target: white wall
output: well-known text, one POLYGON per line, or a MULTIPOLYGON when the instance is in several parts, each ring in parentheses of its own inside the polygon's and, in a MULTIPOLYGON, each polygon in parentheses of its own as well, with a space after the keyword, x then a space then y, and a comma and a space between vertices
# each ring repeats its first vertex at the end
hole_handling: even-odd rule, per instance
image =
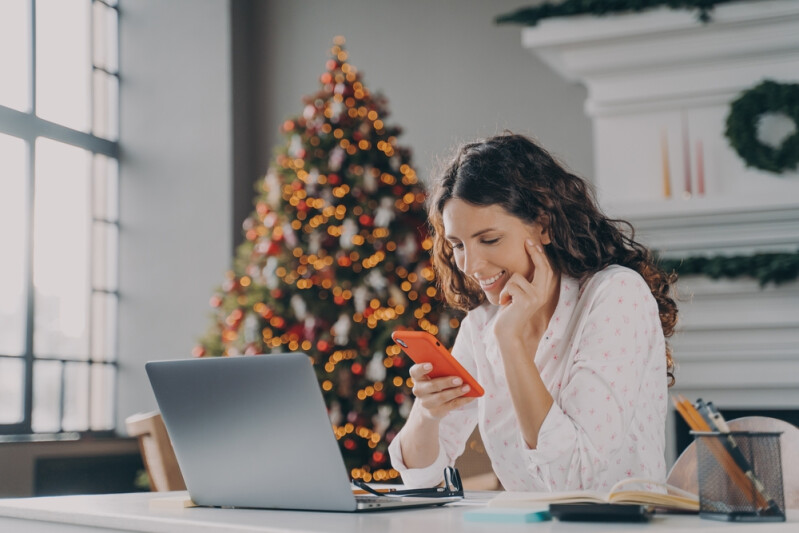
POLYGON ((119 391, 117 411, 121 430, 126 415, 156 407, 144 370, 144 363, 151 359, 188 357, 196 340, 208 324, 208 301, 212 288, 220 283, 231 258, 231 93, 229 7, 227 0, 120 0, 120 50, 121 92, 120 143, 122 148, 120 178, 120 244, 119 391))
POLYGON ((364 76, 365 85, 373 91, 380 90, 387 96, 392 115, 388 121, 405 128, 399 143, 412 147, 418 172, 426 179, 438 155, 449 154, 456 143, 509 130, 533 135, 580 174, 590 178, 593 168, 592 127, 582 108, 586 95, 585 88, 567 82, 521 46, 520 26, 496 26, 493 17, 535 2, 512 0, 413 0, 393 1, 359 0, 302 0, 254 2, 253 24, 257 34, 255 73, 258 86, 256 108, 260 171, 265 171, 273 146, 282 139, 277 130, 284 119, 302 112, 301 96, 316 92, 334 36, 344 35, 350 61, 364 76))

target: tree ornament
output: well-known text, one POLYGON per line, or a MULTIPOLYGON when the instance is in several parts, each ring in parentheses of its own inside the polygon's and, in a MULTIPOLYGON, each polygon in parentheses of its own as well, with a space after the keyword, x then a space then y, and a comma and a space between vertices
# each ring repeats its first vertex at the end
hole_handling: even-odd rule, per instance
POLYGON ((767 80, 752 88, 743 92, 739 98, 732 102, 726 124, 725 134, 731 145, 750 168, 754 167, 777 174, 796 169, 799 158, 799 84, 786 84, 767 80), (783 114, 793 121, 793 133, 785 138, 778 148, 763 143, 758 137, 758 120, 766 113, 783 114))
POLYGON ((388 405, 382 405, 377 408, 377 413, 372 419, 375 432, 381 435, 385 435, 390 426, 392 410, 392 407, 388 405))
POLYGON ((334 342, 338 345, 347 345, 349 342, 349 335, 351 328, 351 320, 349 315, 342 313, 332 327, 332 332, 334 336, 334 342))
POLYGON ((353 301, 356 312, 362 314, 366 308, 369 295, 369 290, 364 285, 360 285, 353 290, 353 301))
POLYGON ((267 204, 273 209, 277 209, 280 205, 282 198, 282 193, 280 189, 280 184, 276 172, 270 169, 270 170, 265 177, 263 185, 264 190, 267 192, 266 199, 267 204))
POLYGON ((291 138, 288 150, 289 155, 293 158, 299 158, 304 156, 304 150, 301 137, 297 134, 293 134, 291 138))
POLYGON ((352 249, 354 245, 353 239, 358 233, 359 229, 357 223, 353 220, 349 218, 344 220, 342 227, 342 231, 340 239, 340 244, 341 248, 348 250, 352 249))
POLYGON ((298 294, 293 294, 290 300, 291 306, 295 317, 299 320, 304 321, 308 314, 308 307, 304 299, 298 294))
POLYGON ((384 358, 382 352, 379 351, 374 353, 366 368, 366 378, 375 382, 381 382, 386 379, 387 370, 383 362, 384 358))
POLYGON ((346 156, 346 152, 339 146, 338 146, 332 150, 328 162, 328 166, 331 171, 337 172, 341 169, 343 162, 346 156))

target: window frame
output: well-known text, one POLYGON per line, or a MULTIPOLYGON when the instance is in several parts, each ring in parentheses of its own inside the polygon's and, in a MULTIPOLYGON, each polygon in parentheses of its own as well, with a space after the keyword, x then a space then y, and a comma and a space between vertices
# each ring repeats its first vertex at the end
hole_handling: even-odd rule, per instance
MULTIPOLYGON (((35 313, 35 297, 33 277, 34 257, 34 203, 36 140, 46 138, 85 150, 93 157, 100 155, 116 161, 119 168, 119 142, 94 135, 95 83, 89 83, 90 107, 89 132, 80 131, 37 117, 36 94, 36 37, 36 0, 30 0, 29 71, 29 111, 21 111, 0 105, 0 133, 24 140, 27 146, 25 179, 26 199, 26 217, 20 231, 24 232, 25 252, 24 264, 25 278, 25 329, 24 347, 21 355, 0 353, 0 358, 24 361, 23 418, 19 423, 0 424, 0 440, 5 435, 33 435, 34 368, 36 361, 53 361, 61 363, 61 390, 59 404, 59 428, 56 434, 75 433, 63 429, 66 371, 67 365, 83 365, 89 370, 89 400, 87 418, 87 428, 76 433, 94 435, 114 433, 118 424, 112 405, 112 428, 99 430, 92 429, 92 368, 98 365, 114 367, 114 377, 111 381, 112 397, 116 399, 118 372, 118 323, 114 323, 112 357, 94 359, 92 336, 92 310, 95 294, 115 294, 116 310, 118 316, 119 296, 118 283, 113 290, 96 287, 92 281, 89 285, 87 323, 89 341, 85 357, 73 358, 34 354, 35 313)), ((117 11, 116 50, 119 44, 119 9, 116 2, 105 0, 86 0, 90 3, 89 14, 89 46, 91 71, 86 73, 92 81, 97 70, 117 79, 117 118, 119 114, 119 68, 114 72, 95 65, 94 12, 95 3, 117 11)), ((91 212, 92 227, 98 222, 114 225, 119 236, 119 219, 98 218, 91 212)), ((89 229, 90 254, 95 248, 93 230, 89 229)), ((86 274, 92 279, 94 264, 89 261, 86 274)), ((96 166, 92 163, 90 177, 93 188, 96 166)), ((118 207, 119 197, 117 186, 117 194, 114 200, 118 207)), ((115 255, 119 256, 118 240, 115 255)))

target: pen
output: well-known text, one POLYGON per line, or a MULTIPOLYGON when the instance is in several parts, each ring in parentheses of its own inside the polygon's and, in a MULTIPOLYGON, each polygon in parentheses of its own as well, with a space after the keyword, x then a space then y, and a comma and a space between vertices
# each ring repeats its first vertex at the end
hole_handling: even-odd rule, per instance
POLYGON ((721 414, 712 402, 708 402, 705 407, 712 422, 718 432, 726 435, 726 446, 733 459, 739 466, 751 483, 757 492, 767 501, 768 507, 775 511, 779 511, 779 506, 775 501, 766 494, 765 487, 761 481, 755 476, 753 468, 738 446, 734 438, 730 433, 730 429, 726 422, 721 414))

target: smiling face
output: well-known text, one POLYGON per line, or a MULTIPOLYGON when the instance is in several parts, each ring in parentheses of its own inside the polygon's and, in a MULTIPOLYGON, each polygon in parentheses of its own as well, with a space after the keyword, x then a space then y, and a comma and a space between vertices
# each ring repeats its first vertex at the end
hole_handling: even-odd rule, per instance
POLYGON ((498 305, 500 294, 512 273, 518 273, 528 280, 532 280, 534 273, 534 266, 524 244, 526 239, 532 239, 534 244, 549 245, 550 239, 540 223, 529 224, 509 213, 499 205, 477 206, 459 199, 449 199, 444 207, 442 214, 445 237, 453 249, 453 254, 457 267, 466 275, 477 281, 491 304, 498 305))

